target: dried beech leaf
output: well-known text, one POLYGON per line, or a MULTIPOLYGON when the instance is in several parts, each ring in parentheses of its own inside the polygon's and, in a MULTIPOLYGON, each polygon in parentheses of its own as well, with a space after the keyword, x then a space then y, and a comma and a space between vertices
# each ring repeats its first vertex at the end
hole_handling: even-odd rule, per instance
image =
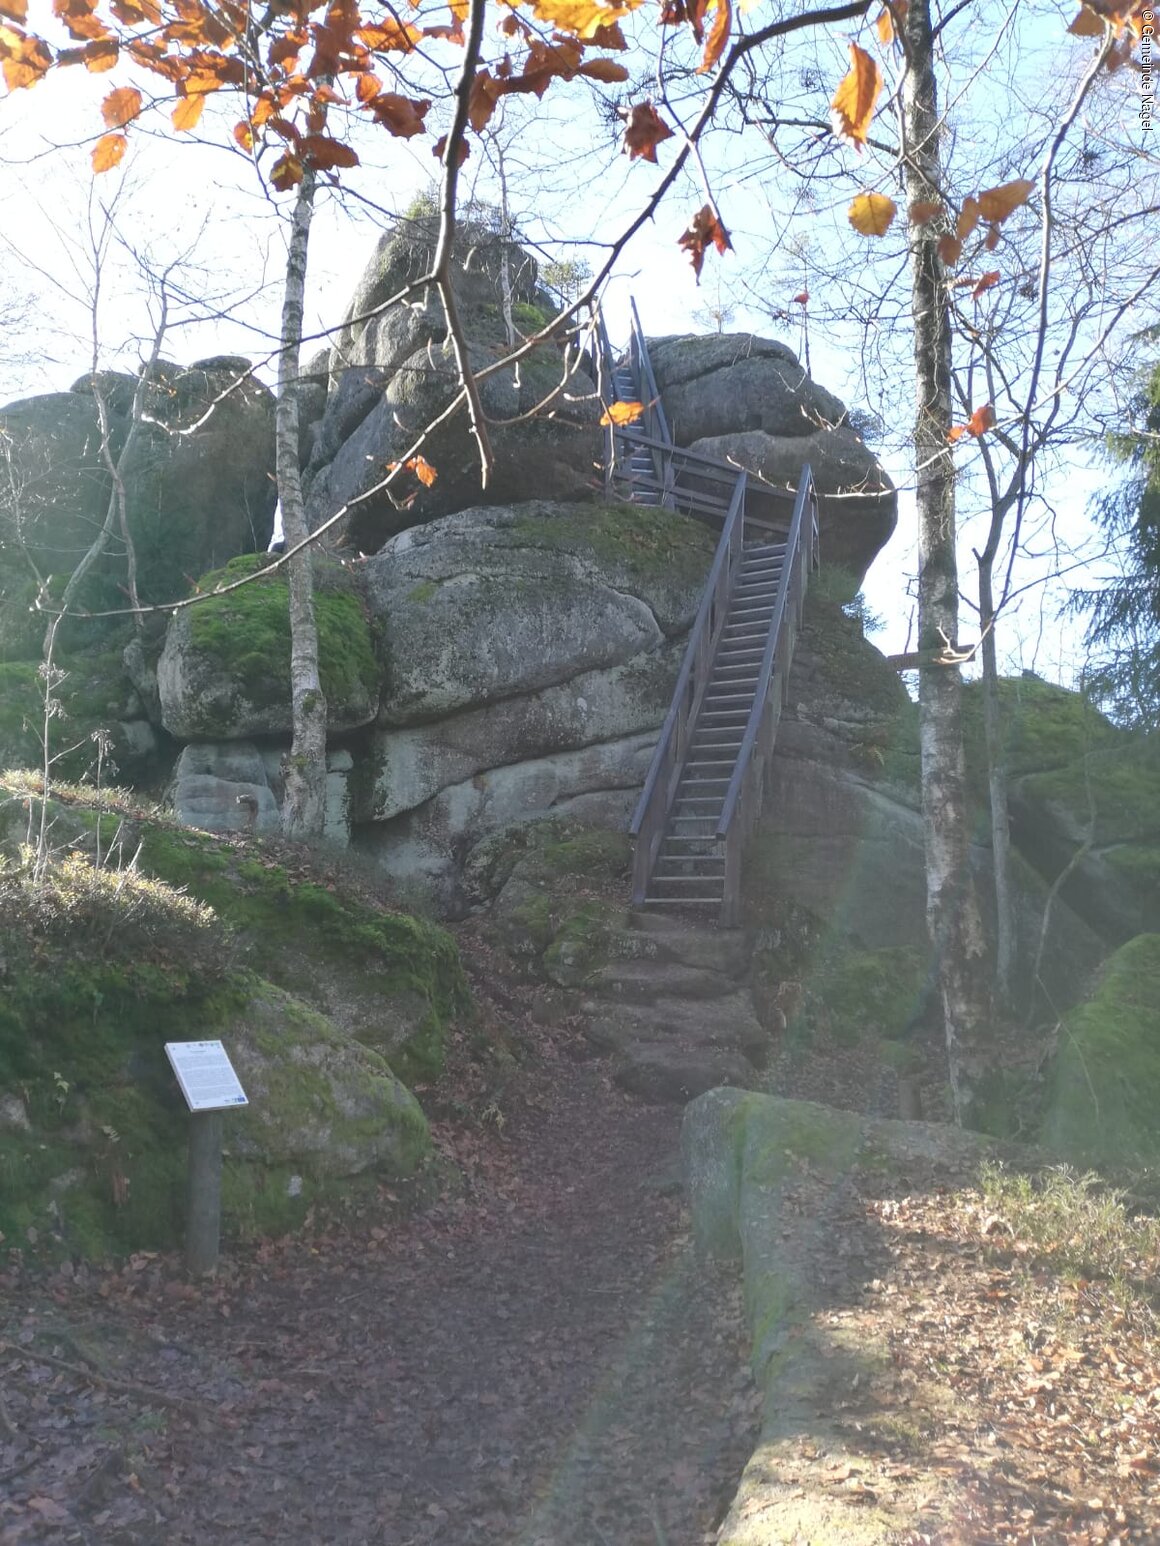
POLYGON ((876 193, 864 193, 856 196, 848 208, 848 219, 853 228, 864 236, 882 237, 889 230, 897 212, 897 206, 889 197, 876 193))
POLYGON ((856 44, 850 44, 851 67, 838 87, 831 104, 831 119, 835 135, 859 149, 865 142, 883 80, 881 71, 876 61, 856 44))

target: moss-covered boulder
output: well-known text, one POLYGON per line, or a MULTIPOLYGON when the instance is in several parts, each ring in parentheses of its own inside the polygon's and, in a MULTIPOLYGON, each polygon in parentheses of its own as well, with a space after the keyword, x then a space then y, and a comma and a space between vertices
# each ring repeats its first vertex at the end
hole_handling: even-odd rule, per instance
MULTIPOLYGON (((165 728, 181 740, 236 740, 259 734, 287 734, 291 728, 289 597, 285 574, 281 572, 174 614, 156 673, 165 728)), ((319 635, 320 671, 332 732, 353 728, 373 719, 377 706, 381 671, 368 618, 355 577, 336 561, 316 563, 315 617, 319 635)), ((233 583, 263 567, 263 556, 242 557, 203 577, 197 587, 203 594, 233 583)))
POLYGON ((1016 836, 1024 853, 1049 881, 1070 869, 1062 891, 1064 899, 1105 939, 1118 944, 1141 932, 1160 930, 1160 736, 1114 734, 1077 741, 1078 755, 1043 772, 1030 774, 1016 782, 1012 802, 1016 836))
POLYGON ((241 967, 231 935, 209 908, 132 870, 101 869, 76 856, 39 874, 10 868, 0 875, 0 897, 6 922, 0 992, 0 1220, 3 1248, 95 1257, 174 1244, 181 1236, 187 1121, 164 1051, 164 1042, 221 1038, 238 1066, 252 1104, 227 1118, 223 1224, 232 1236, 284 1232, 314 1203, 346 1195, 355 1176, 398 1178, 413 1175, 430 1150, 426 1124, 419 1106, 380 1056, 289 995, 241 967))
MULTIPOLYGON (((165 602, 185 594, 191 577, 268 544, 274 517, 274 396, 253 374, 246 359, 219 356, 184 367, 160 361, 143 395, 141 418, 132 423, 137 378, 107 371, 81 377, 68 392, 47 394, 0 406, 0 449, 10 473, 0 488, 0 650, 28 652, 33 645, 26 624, 33 562, 41 574, 55 576, 54 591, 74 571, 105 520, 113 487, 110 460, 116 460, 125 495, 125 516, 133 544, 137 590, 145 602, 165 602), (102 398, 105 432, 96 398, 102 398)), ((75 604, 90 611, 124 607, 128 568, 124 545, 117 536, 87 576, 75 604)), ((97 620, 66 625, 64 642, 106 640, 113 623, 97 620)))
POLYGON ((1130 941, 1111 956, 1090 999, 1067 1014, 1061 1027, 1058 1048, 1051 1074, 1044 1140, 1078 1162, 1154 1168, 1160 1161, 1160 935, 1148 933, 1130 941))
POLYGON ((308 874, 295 873, 259 851, 241 852, 204 834, 151 823, 140 830, 140 867, 210 905, 232 928, 249 966, 325 1015, 344 1032, 386 1057, 395 1071, 409 1082, 434 1078, 442 1068, 446 1035, 455 1018, 469 1012, 470 998, 454 940, 445 930, 421 918, 375 908, 308 874))
POLYGON ((45 736, 54 778, 107 782, 146 780, 156 771, 162 750, 158 737, 147 721, 141 700, 124 672, 120 651, 61 655, 48 679, 37 661, 0 662, 0 768, 42 768, 45 754, 45 736))

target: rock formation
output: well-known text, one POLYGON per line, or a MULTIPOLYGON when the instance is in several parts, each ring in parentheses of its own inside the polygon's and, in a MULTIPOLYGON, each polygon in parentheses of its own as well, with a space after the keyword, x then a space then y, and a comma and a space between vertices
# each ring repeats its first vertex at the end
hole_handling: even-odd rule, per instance
MULTIPOLYGON (((432 434, 422 453, 439 475, 429 488, 412 478, 392 491, 372 492, 391 463, 401 460, 420 433, 448 407, 460 388, 440 302, 434 288, 405 289, 430 267, 439 227, 436 216, 401 222, 381 237, 354 294, 335 346, 314 364, 316 382, 325 389, 319 416, 309 428, 305 472, 308 518, 315 528, 353 501, 353 508, 331 535, 353 551, 375 552, 394 533, 480 503, 480 453, 467 429, 463 408, 432 434)), ((515 365, 485 373, 508 348, 501 274, 508 273, 511 318, 520 337, 538 333, 555 314, 550 298, 538 287, 538 266, 529 253, 478 221, 467 221, 459 231, 454 282, 459 311, 479 385, 495 462, 485 498, 501 505, 528 498, 578 499, 600 486, 602 444, 595 384, 550 340, 515 365)))

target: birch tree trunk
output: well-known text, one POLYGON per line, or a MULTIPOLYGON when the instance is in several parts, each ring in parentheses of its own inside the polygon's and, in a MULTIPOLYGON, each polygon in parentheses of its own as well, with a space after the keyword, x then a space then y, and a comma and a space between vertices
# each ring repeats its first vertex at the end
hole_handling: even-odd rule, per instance
POLYGON ((1007 762, 1003 735, 999 695, 993 587, 994 555, 989 544, 978 559, 980 616, 983 674, 982 680, 984 733, 987 758, 996 920, 996 988, 1004 1007, 1010 1009, 1013 1003, 1017 939, 1012 874, 1007 762))
MULTIPOLYGON (((920 670, 919 705, 928 928, 937 963, 956 1122, 969 1127, 976 1119, 981 1084, 990 1066, 984 937, 970 870, 965 767, 961 720, 962 684, 958 667, 930 664, 920 670)), ((937 232, 929 222, 912 228, 912 301, 917 401, 915 438, 919 540, 919 649, 932 652, 958 638, 958 595, 954 470, 948 437, 951 426, 950 316, 937 250, 937 232)), ((929 0, 912 0, 904 22, 908 64, 904 82, 903 105, 908 201, 941 199, 942 190, 939 121, 929 0)))
MULTIPOLYGON (((283 829, 285 836, 305 842, 322 836, 325 807, 327 707, 320 680, 318 637, 314 611, 313 548, 307 547, 288 560, 293 742, 284 764, 283 829)), ((292 218, 286 273, 279 360, 279 391, 275 422, 277 485, 287 552, 308 538, 300 471, 298 389, 309 237, 313 211, 315 174, 308 166, 298 187, 292 218)))

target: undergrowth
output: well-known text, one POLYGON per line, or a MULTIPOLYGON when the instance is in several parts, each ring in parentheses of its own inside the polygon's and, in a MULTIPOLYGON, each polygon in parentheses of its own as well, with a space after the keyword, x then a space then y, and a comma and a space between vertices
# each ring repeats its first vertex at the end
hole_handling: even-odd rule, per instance
POLYGON ((1052 1167, 1032 1176, 989 1161, 982 1166, 980 1182, 986 1202, 1017 1243, 1024 1242, 1033 1249, 1037 1262, 1076 1284, 1103 1283, 1120 1309, 1144 1315, 1160 1331, 1160 1219, 1152 1213, 1137 1211, 1127 1194, 1093 1173, 1080 1174, 1065 1166, 1052 1167))

